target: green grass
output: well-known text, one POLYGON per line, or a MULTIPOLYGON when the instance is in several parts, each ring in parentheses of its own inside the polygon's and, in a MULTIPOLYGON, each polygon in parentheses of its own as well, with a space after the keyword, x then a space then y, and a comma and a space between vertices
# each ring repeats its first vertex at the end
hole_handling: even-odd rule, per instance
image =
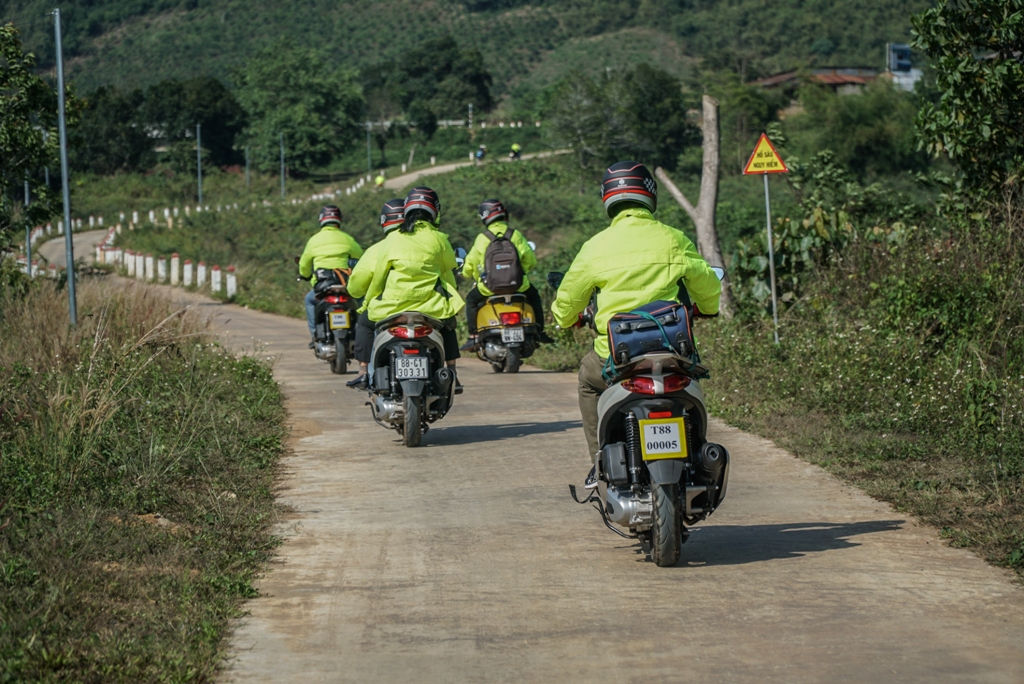
POLYGON ((235 358, 204 336, 204 325, 193 314, 180 312, 152 289, 85 278, 78 287, 79 327, 67 328, 66 294, 43 282, 19 297, 9 287, 0 292, 0 318, 5 330, 0 349, 0 681, 175 681, 212 679, 217 668, 229 619, 240 614, 242 601, 255 595, 252 582, 276 544, 269 531, 275 515, 272 486, 285 432, 282 399, 267 364, 249 357, 235 358))

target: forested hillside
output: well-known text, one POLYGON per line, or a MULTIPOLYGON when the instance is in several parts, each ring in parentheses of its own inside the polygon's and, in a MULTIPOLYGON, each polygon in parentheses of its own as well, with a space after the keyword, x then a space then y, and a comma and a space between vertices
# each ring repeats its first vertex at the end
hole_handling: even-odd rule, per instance
MULTIPOLYGON (((881 0, 864 5, 836 0, 636 0, 564 0, 555 2, 410 0, 281 3, 240 0, 111 0, 99 3, 77 0, 61 5, 69 75, 84 92, 111 83, 123 88, 145 87, 164 80, 211 76, 235 86, 234 73, 261 50, 281 40, 294 47, 326 48, 335 64, 362 70, 395 60, 404 52, 428 40, 450 35, 458 37, 460 46, 479 49, 497 95, 550 84, 574 66, 596 71, 648 60, 681 77, 692 75, 693 66, 703 60, 713 67, 727 67, 749 77, 816 64, 884 66, 884 43, 909 40, 910 16, 931 4, 925 0, 881 0)), ((16 22, 27 48, 36 53, 44 69, 53 66, 53 3, 43 0, 9 0, 4 18, 16 22)))

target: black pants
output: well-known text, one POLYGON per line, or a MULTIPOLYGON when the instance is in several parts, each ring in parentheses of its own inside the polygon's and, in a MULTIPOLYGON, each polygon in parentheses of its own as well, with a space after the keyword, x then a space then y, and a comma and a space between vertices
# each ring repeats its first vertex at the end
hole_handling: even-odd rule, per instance
POLYGON ((365 312, 359 314, 355 328, 355 335, 353 345, 354 356, 357 361, 362 364, 368 364, 370 360, 372 345, 376 323, 368 318, 365 312))
MULTIPOLYGON (((369 364, 371 355, 376 322, 369 319, 365 311, 358 316, 355 328, 354 349, 354 356, 358 362, 369 364)), ((445 360, 450 361, 460 358, 458 341, 454 316, 442 321, 443 325, 440 330, 444 344, 445 360)))
MULTIPOLYGON (((477 287, 473 287, 467 295, 465 300, 466 304, 467 325, 469 334, 477 334, 477 314, 486 301, 487 297, 481 293, 477 287)), ((543 332, 544 326, 544 313, 540 295, 536 287, 531 284, 525 291, 521 292, 526 298, 527 302, 533 310, 538 330, 543 332)))

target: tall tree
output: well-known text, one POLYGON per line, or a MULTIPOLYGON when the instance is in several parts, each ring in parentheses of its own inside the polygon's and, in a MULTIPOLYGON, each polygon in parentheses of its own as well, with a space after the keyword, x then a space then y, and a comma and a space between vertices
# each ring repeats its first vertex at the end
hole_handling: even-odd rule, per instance
POLYGON ((652 166, 662 166, 670 170, 675 168, 680 154, 685 148, 699 143, 699 130, 686 119, 686 105, 679 81, 662 70, 643 63, 631 69, 607 72, 593 79, 581 73, 575 73, 563 80, 555 90, 547 112, 556 134, 574 149, 582 167, 606 165, 620 159, 633 158, 652 166))
POLYGON ((149 127, 142 115, 143 93, 138 90, 123 92, 111 86, 100 88, 83 98, 81 117, 77 125, 69 130, 70 163, 76 169, 101 174, 110 174, 120 171, 147 169, 154 161, 154 141, 148 134, 149 127))
POLYGON ((289 169, 306 171, 329 162, 331 158, 357 142, 363 131, 361 123, 364 100, 354 72, 335 66, 336 61, 332 55, 312 49, 296 48, 282 42, 254 57, 238 75, 238 98, 249 119, 243 136, 253 150, 253 157, 261 168, 268 170, 276 168, 279 151, 279 137, 283 135, 289 169))
POLYGON ((461 47, 452 36, 446 35, 436 39, 429 40, 407 51, 397 65, 393 83, 402 105, 407 110, 414 101, 426 105, 438 119, 462 118, 469 103, 479 112, 489 111, 493 105, 491 93, 492 76, 484 67, 484 57, 477 49, 461 47))
POLYGON ((231 92, 216 78, 205 76, 183 81, 168 80, 147 89, 145 93, 145 111, 144 116, 149 128, 158 132, 165 144, 194 139, 196 124, 201 125, 201 140, 203 147, 209 151, 210 162, 217 165, 225 165, 239 161, 239 154, 235 147, 235 139, 244 127, 245 117, 243 110, 231 92))
POLYGON ((25 228, 41 223, 57 211, 56 197, 49 196, 45 187, 34 186, 36 195, 27 208, 18 198, 23 198, 23 183, 30 178, 37 178, 44 166, 56 164, 58 146, 56 92, 34 73, 35 57, 23 51, 18 32, 12 23, 0 25, 0 252, 10 246, 25 228))
MULTIPOLYGON (((717 231, 716 222, 717 197, 720 167, 720 153, 719 102, 705 94, 702 99, 702 169, 700 191, 696 207, 687 199, 662 167, 655 170, 657 176, 694 222, 698 240, 697 246, 700 253, 711 265, 725 267, 717 231)), ((727 280, 722 285, 720 308, 723 315, 732 316, 732 299, 731 288, 727 280)))
POLYGON ((888 80, 876 79, 855 97, 839 95, 820 85, 808 84, 800 90, 800 100, 805 109, 804 113, 788 117, 784 123, 795 151, 807 159, 820 150, 831 149, 837 161, 862 179, 924 169, 928 157, 916 149, 913 124, 917 109, 914 96, 898 89, 888 80))
POLYGON ((925 104, 918 117, 918 127, 927 150, 935 154, 945 154, 963 171, 965 184, 979 190, 994 191, 1010 179, 1018 180, 1024 165, 1024 62, 1024 0, 947 0, 913 18, 915 46, 922 49, 931 57, 939 96, 937 102, 925 104))

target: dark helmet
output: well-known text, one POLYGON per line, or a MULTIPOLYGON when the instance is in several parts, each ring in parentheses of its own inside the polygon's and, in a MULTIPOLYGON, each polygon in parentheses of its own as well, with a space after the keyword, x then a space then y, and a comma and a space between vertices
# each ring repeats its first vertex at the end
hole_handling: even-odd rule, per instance
POLYGON ((422 209, 428 213, 432 222, 436 222, 438 216, 441 208, 439 197, 433 189, 424 186, 416 187, 409 191, 404 201, 403 216, 408 216, 414 209, 422 209))
POLYGON ((607 213, 611 217, 613 205, 626 201, 639 203, 653 212, 657 205, 657 183, 648 170, 643 164, 633 161, 621 161, 612 165, 605 171, 602 181, 602 200, 607 213))
POLYGON ((486 227, 495 221, 500 220, 508 220, 508 215, 507 211, 501 202, 497 199, 486 199, 479 206, 478 215, 486 227))
POLYGON ((381 209, 380 220, 380 225, 385 234, 400 226, 403 220, 404 214, 404 207, 405 201, 401 198, 395 198, 385 202, 381 209))
POLYGON ((340 225, 342 221, 342 213, 339 207, 332 205, 325 205, 321 210, 319 216, 319 224, 322 228, 325 224, 333 223, 340 225))

